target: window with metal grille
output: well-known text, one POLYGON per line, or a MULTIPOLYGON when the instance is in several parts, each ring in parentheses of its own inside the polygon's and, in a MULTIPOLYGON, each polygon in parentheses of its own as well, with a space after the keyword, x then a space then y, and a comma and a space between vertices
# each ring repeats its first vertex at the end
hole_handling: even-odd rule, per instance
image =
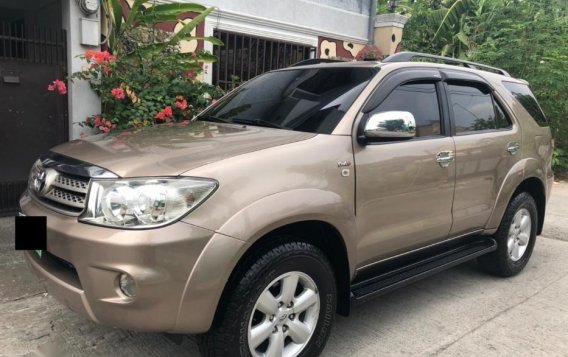
POLYGON ((226 90, 231 89, 235 86, 265 72, 276 69, 287 67, 300 61, 314 57, 316 47, 299 44, 279 41, 218 30, 214 30, 214 36, 222 41, 225 46, 214 46, 214 53, 218 59, 213 66, 213 84, 217 85, 226 90))
POLYGON ((22 21, 11 22, 13 23, 0 22, 0 60, 16 60, 35 63, 66 65, 66 44, 65 40, 66 36, 64 30, 35 26, 25 26, 22 21))

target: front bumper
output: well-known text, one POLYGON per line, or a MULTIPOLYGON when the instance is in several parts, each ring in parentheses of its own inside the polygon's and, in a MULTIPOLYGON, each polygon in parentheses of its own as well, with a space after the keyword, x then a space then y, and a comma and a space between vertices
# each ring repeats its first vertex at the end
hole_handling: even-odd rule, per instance
MULTIPOLYGON (((32 251, 24 252, 28 263, 44 283, 48 292, 71 309, 99 323, 137 331, 191 332, 202 332, 208 329, 214 313, 218 297, 206 297, 215 308, 202 312, 191 308, 192 301, 183 297, 192 293, 193 286, 187 286, 189 278, 206 246, 216 234, 211 231, 188 224, 181 221, 163 228, 146 230, 120 230, 79 223, 76 217, 67 216, 51 211, 24 194, 20 201, 21 211, 27 216, 47 216, 47 253, 40 258, 32 251), (136 283, 136 296, 130 299, 120 292, 118 278, 123 271, 133 277, 136 283), (191 319, 199 322, 178 321, 182 310, 184 319, 191 319), (181 330, 177 325, 184 326, 181 330)), ((206 294, 207 290, 200 286, 194 286, 206 294)), ((232 238, 224 237, 234 243, 232 238)), ((223 286, 215 288, 222 291, 223 286)))

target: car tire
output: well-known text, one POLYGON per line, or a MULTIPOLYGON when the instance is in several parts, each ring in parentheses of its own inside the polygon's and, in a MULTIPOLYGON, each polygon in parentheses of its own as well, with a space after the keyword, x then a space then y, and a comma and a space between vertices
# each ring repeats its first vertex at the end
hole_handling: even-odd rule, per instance
POLYGON ((478 261, 483 269, 494 275, 505 277, 511 277, 521 272, 527 264, 531 256, 535 245, 538 222, 538 215, 535 201, 531 195, 525 192, 522 192, 515 196, 509 204, 502 219, 501 223, 494 237, 498 245, 497 250, 493 252, 480 257, 478 261))
POLYGON ((336 310, 337 296, 334 272, 328 259, 322 251, 313 245, 302 242, 288 242, 266 250, 243 272, 235 283, 229 286, 219 307, 214 325, 209 332, 201 335, 197 338, 201 354, 206 357, 245 356, 253 356, 270 355, 271 348, 283 350, 282 356, 318 356, 322 351, 330 334, 336 310))

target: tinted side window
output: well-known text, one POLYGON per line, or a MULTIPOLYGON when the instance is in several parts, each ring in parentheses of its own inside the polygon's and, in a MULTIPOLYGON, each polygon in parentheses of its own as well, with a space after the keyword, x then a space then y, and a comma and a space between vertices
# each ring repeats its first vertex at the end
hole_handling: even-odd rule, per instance
POLYGON ((543 125, 548 125, 546 118, 535 97, 528 86, 520 83, 508 82, 503 82, 504 85, 511 93, 520 103, 535 120, 538 124, 543 125))
POLYGON ((496 125, 496 129, 500 129, 511 128, 511 122, 505 113, 497 102, 494 102, 495 112, 496 114, 495 119, 496 125))
POLYGON ((489 91, 482 87, 458 84, 448 84, 448 88, 450 103, 453 110, 456 135, 464 134, 476 131, 488 130, 492 130, 511 127, 503 111, 497 105, 494 101, 489 91))
POLYGON ((431 82, 408 83, 400 86, 391 93, 372 113, 376 113, 390 111, 406 111, 412 113, 416 121, 416 136, 420 137, 441 135, 441 119, 437 93, 435 83, 431 82))

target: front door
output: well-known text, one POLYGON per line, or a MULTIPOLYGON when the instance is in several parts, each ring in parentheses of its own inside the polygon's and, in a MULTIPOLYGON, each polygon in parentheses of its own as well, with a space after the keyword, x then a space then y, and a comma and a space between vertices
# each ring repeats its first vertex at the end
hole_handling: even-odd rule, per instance
MULTIPOLYGON (((391 256, 440 241, 447 237, 452 224, 452 204, 454 189, 455 167, 453 163, 440 163, 437 159, 438 153, 448 153, 452 155, 455 149, 453 138, 449 136, 440 94, 442 89, 439 73, 435 71, 420 71, 419 79, 403 73, 400 76, 404 81, 394 86, 391 92, 365 116, 387 111, 406 111, 413 114, 417 125, 415 138, 361 145, 355 142, 356 186, 356 219, 359 235, 358 250, 360 267, 391 256), (430 77, 424 77, 426 72, 433 72, 430 77)), ((380 85, 376 95, 384 95, 384 86, 380 85)))

